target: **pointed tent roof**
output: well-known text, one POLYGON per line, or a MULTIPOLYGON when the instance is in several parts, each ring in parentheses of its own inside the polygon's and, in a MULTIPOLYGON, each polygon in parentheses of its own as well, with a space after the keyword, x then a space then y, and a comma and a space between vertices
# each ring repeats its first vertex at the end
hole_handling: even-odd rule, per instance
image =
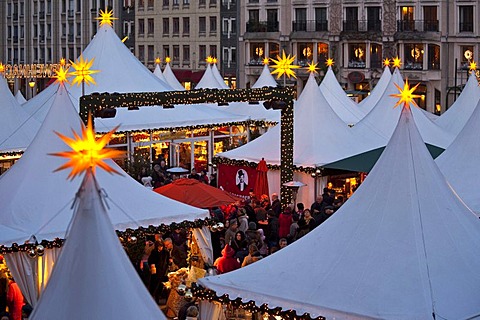
MULTIPOLYGON (((315 167, 356 154, 366 152, 382 145, 383 138, 372 133, 362 136, 355 135, 351 129, 347 126, 343 122, 331 108, 319 89, 312 73, 294 107, 294 166, 315 167), (318 125, 318 119, 322 119, 323 126, 318 125), (341 143, 334 142, 341 141, 341 143)), ((259 162, 263 157, 268 164, 280 164, 280 125, 277 125, 262 136, 238 148, 217 155, 233 159, 259 162)))
POLYGON ((20 105, 26 102, 27 101, 23 95, 20 90, 17 90, 17 94, 16 92, 15 97, 17 101, 20 105))
POLYGON ((371 90, 369 95, 358 104, 358 107, 362 109, 364 112, 366 114, 371 111, 381 97, 382 97, 383 93, 387 87, 392 75, 390 68, 386 66, 379 80, 373 89, 371 90))
MULTIPOLYGON (((395 86, 395 84, 403 88, 403 79, 397 67, 394 71, 389 83, 382 96, 370 112, 360 121, 354 125, 352 129, 360 134, 364 134, 369 131, 373 131, 384 136, 387 141, 393 133, 401 113, 401 108, 392 108, 397 101, 397 98, 391 96, 391 94, 397 94, 398 90, 395 86)), ((413 107, 412 112, 418 128, 425 142, 439 150, 444 149, 453 141, 453 136, 441 128, 434 122, 427 117, 423 110, 413 107)), ((437 156, 440 153, 436 152, 437 156)))
POLYGON ((211 68, 212 68, 212 72, 215 77, 215 78, 220 86, 220 89, 230 89, 230 88, 225 82, 218 69, 216 64, 213 64, 211 68))
POLYGON ((437 125, 456 136, 462 129, 474 111, 480 99, 480 89, 476 75, 472 72, 463 90, 460 95, 447 111, 440 116, 436 121, 437 125))
POLYGON ((169 89, 173 91, 173 86, 172 88, 163 74, 162 70, 161 69, 159 64, 156 64, 156 66, 154 70, 153 74, 163 82, 169 89))
MULTIPOLYGON (((63 86, 59 86, 54 102, 37 135, 22 157, 0 179, 0 224, 25 233, 26 238, 18 239, 7 233, 0 233, 0 243, 8 245, 14 242, 22 243, 32 235, 39 239, 51 240, 57 237, 63 238, 72 215, 70 208, 76 191, 79 187, 81 181, 66 182, 68 172, 62 171, 54 175, 50 174, 64 163, 63 159, 48 154, 65 150, 66 145, 52 132, 56 131, 72 137, 72 129, 79 133, 81 121, 63 86)), ((172 200, 147 189, 125 173, 121 176, 99 171, 96 178, 108 194, 108 201, 111 208, 109 212, 111 220, 117 230, 165 223, 178 222, 208 217, 208 212, 172 200)), ((107 162, 120 173, 124 171, 113 161, 107 162)))
POLYGON ((0 97, 2 97, 0 101, 0 110, 1 114, 0 121, 0 154, 2 153, 22 151, 29 145, 40 125, 40 123, 25 112, 15 98, 8 87, 7 80, 0 75, 0 97))
POLYGON ((359 189, 331 218, 301 239, 276 253, 249 266, 223 275, 199 279, 199 284, 216 291, 217 295, 228 294, 230 299, 241 297, 245 303, 253 299, 258 306, 266 302, 269 308, 279 306, 285 309, 295 309, 299 315, 308 312, 314 317, 319 316, 345 318, 425 319, 437 316, 443 319, 465 319, 480 316, 480 306, 477 293, 480 283, 477 271, 480 267, 480 235, 479 220, 452 191, 429 154, 419 134, 410 111, 406 108, 388 145, 372 171, 359 189), (315 282, 309 272, 294 272, 302 269, 304 265, 315 266, 315 282))
MULTIPOLYGON (((162 312, 151 296, 142 282, 122 247, 109 219, 106 206, 100 197, 102 190, 91 173, 86 175, 78 192, 79 202, 75 209, 72 220, 72 224, 62 251, 56 264, 48 284, 32 314, 29 319, 72 319, 166 319, 162 312)), ((70 182, 64 181, 64 185, 70 182)))
POLYGON ((222 88, 221 84, 219 84, 212 70, 212 66, 208 65, 204 73, 204 74, 199 82, 195 87, 195 89, 222 89, 222 88))
POLYGON ((480 102, 478 102, 471 116, 463 128, 449 147, 435 160, 440 169, 454 189, 467 205, 478 214, 480 214, 480 198, 478 194, 478 183, 480 176, 480 145, 478 142, 478 133, 480 130, 480 102))
POLYGON ((166 79, 168 83, 174 90, 179 91, 184 91, 185 89, 182 85, 178 80, 174 74, 170 66, 170 63, 167 63, 163 71, 163 74, 166 79))
POLYGON ((319 87, 326 99, 337 114, 346 124, 352 124, 356 123, 360 120, 365 116, 365 112, 361 109, 358 106, 354 101, 347 96, 345 92, 341 87, 331 67, 328 67, 328 70, 319 87))
POLYGON ((253 86, 252 84, 252 88, 273 87, 277 87, 278 85, 276 81, 272 75, 268 65, 264 65, 263 69, 261 74, 257 80, 253 86))

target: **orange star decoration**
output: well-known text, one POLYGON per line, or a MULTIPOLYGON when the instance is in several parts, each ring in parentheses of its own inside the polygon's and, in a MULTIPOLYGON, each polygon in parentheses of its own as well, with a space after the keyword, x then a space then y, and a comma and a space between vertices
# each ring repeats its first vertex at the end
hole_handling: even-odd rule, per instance
POLYGON ((68 68, 63 67, 65 66, 61 66, 55 71, 55 75, 54 78, 56 78, 55 83, 62 83, 66 82, 69 83, 68 78, 69 77, 68 68))
POLYGON ((65 58, 61 58, 60 61, 60 66, 65 66, 66 64, 66 59, 65 58))
POLYGON ((161 60, 158 56, 155 60, 155 64, 159 65, 161 62, 161 60))
POLYGON ((408 78, 405 82, 404 87, 403 89, 395 83, 394 83, 397 88, 400 92, 397 94, 391 94, 390 96, 399 98, 399 100, 394 106, 395 109, 398 106, 403 103, 405 107, 409 107, 411 103, 412 104, 417 107, 418 107, 417 103, 415 102, 414 98, 421 98, 421 95, 417 95, 412 93, 416 90, 420 83, 419 83, 412 88, 409 87, 408 78))
POLYGON ((165 59, 166 64, 167 63, 170 63, 171 62, 171 58, 167 56, 165 59))
POLYGON ((215 64, 216 64, 218 60, 216 59, 218 58, 213 57, 212 59, 212 63, 215 64))
POLYGON ((308 63, 308 72, 313 73, 319 73, 316 71, 320 68, 317 67, 317 63, 315 63, 311 62, 313 63, 308 63))
POLYGON ((212 64, 213 62, 213 57, 212 56, 208 56, 206 59, 206 61, 208 64, 212 64))
POLYGON ((384 68, 385 67, 386 67, 390 66, 390 62, 391 63, 389 59, 387 58, 386 57, 383 61, 384 68))
POLYGON ((277 55, 277 60, 274 59, 270 59, 274 62, 274 65, 272 66, 275 70, 270 73, 275 74, 277 74, 277 79, 278 79, 283 75, 285 75, 290 78, 292 76, 296 79, 296 75, 294 70, 292 69, 297 69, 301 67, 297 65, 293 65, 293 61, 295 60, 295 56, 286 55, 284 50, 282 53, 282 57, 281 57, 277 55))
POLYGON ((82 54, 76 62, 70 61, 71 65, 76 71, 69 73, 75 76, 74 81, 73 79, 72 85, 78 84, 79 86, 83 81, 88 85, 93 84, 95 85, 96 83, 94 79, 91 75, 99 72, 99 70, 90 70, 91 67, 94 61, 94 57, 89 61, 83 58, 82 54))
POLYGON ((263 64, 265 65, 269 65, 269 63, 270 59, 266 57, 263 59, 263 64))
POLYGON ((400 68, 402 63, 400 58, 398 56, 394 58, 393 61, 393 67, 395 67, 400 68))
POLYGON ((5 65, 4 64, 0 62, 0 73, 6 72, 5 71, 5 65))
POLYGON ((469 69, 471 72, 475 72, 477 70, 477 66, 475 61, 472 60, 469 65, 469 69))
POLYGON ((73 130, 74 139, 55 132, 73 151, 68 151, 50 154, 51 155, 60 157, 69 158, 69 161, 55 170, 55 172, 70 168, 72 169, 67 178, 72 180, 77 176, 91 168, 94 174, 97 166, 110 173, 122 174, 104 162, 104 159, 113 158, 121 155, 123 152, 119 150, 104 148, 110 140, 112 135, 118 128, 118 126, 113 129, 99 139, 95 140, 95 134, 92 123, 91 116, 89 116, 87 127, 82 123, 82 135, 81 137, 73 130))
POLYGON ((327 67, 330 67, 334 65, 334 60, 332 58, 328 58, 325 63, 327 67))
POLYGON ((113 10, 107 11, 107 9, 104 10, 106 11, 100 10, 100 17, 97 17, 94 19, 99 20, 100 20, 100 26, 106 25, 113 26, 113 20, 119 19, 113 17, 113 10))

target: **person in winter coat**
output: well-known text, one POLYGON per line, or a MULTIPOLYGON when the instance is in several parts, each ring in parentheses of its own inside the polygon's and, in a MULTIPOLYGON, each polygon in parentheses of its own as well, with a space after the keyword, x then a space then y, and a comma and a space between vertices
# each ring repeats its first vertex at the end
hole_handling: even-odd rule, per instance
POLYGON ((235 251, 230 247, 227 243, 222 251, 222 257, 218 258, 214 263, 214 265, 219 273, 220 274, 226 273, 237 269, 240 268, 240 264, 236 258, 234 257, 235 253, 235 251))
POLYGON ((241 232, 246 232, 248 228, 248 222, 249 224, 248 218, 246 214, 246 209, 244 208, 238 208, 237 213, 237 217, 239 225, 238 226, 238 230, 243 231, 241 232))
POLYGON ((287 238, 290 232, 290 227, 292 223, 293 219, 292 218, 292 211, 290 207, 286 207, 284 211, 280 214, 279 219, 279 227, 278 234, 279 238, 287 238))
POLYGON ((9 314, 10 320, 22 320, 22 308, 24 304, 24 298, 18 285, 11 277, 8 284, 7 299, 7 305, 9 310, 9 314))
POLYGON ((262 257, 262 256, 258 250, 258 249, 255 244, 251 244, 249 247, 249 253, 245 258, 242 263, 241 267, 244 267, 257 261, 263 258, 262 257))

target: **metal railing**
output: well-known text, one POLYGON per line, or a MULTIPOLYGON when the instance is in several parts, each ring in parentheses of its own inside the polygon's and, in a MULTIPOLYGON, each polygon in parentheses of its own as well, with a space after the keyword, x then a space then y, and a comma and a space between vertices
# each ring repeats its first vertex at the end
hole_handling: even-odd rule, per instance
POLYGON ((397 31, 400 32, 411 32, 415 31, 422 32, 438 32, 439 30, 439 21, 437 20, 397 20, 397 31))
POLYGON ((278 32, 279 30, 279 22, 277 21, 248 21, 246 24, 246 31, 249 32, 278 32))
POLYGON ((317 21, 315 20, 300 20, 296 21, 292 21, 292 30, 295 31, 315 32, 318 31, 328 31, 328 21, 326 20, 317 21))
POLYGON ((462 32, 473 32, 473 22, 460 22, 459 25, 459 31, 462 32))
POLYGON ((343 31, 346 32, 381 32, 382 30, 382 25, 381 20, 344 20, 343 23, 343 31))

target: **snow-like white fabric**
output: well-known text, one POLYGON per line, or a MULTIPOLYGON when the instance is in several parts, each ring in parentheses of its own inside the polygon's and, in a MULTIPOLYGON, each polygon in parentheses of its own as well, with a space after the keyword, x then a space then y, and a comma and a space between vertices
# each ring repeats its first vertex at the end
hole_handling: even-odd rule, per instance
POLYGON ((359 103, 358 106, 366 114, 372 110, 382 96, 390 80, 392 75, 389 67, 386 66, 379 80, 375 86, 370 92, 370 94, 359 103))
POLYGON ((184 91, 185 89, 182 85, 178 80, 174 74, 169 63, 167 63, 163 71, 163 74, 166 79, 168 83, 174 90, 179 91, 184 91))
POLYGON ((215 78, 220 86, 220 89, 230 89, 230 87, 226 84, 217 67, 216 64, 213 64, 211 68, 212 68, 212 72, 215 78))
POLYGON ((19 89, 15 95, 15 97, 18 103, 21 105, 27 101, 20 90, 19 89))
POLYGON ((277 87, 278 85, 271 73, 268 65, 264 65, 262 72, 257 80, 253 86, 252 84, 252 88, 273 87, 277 87))

